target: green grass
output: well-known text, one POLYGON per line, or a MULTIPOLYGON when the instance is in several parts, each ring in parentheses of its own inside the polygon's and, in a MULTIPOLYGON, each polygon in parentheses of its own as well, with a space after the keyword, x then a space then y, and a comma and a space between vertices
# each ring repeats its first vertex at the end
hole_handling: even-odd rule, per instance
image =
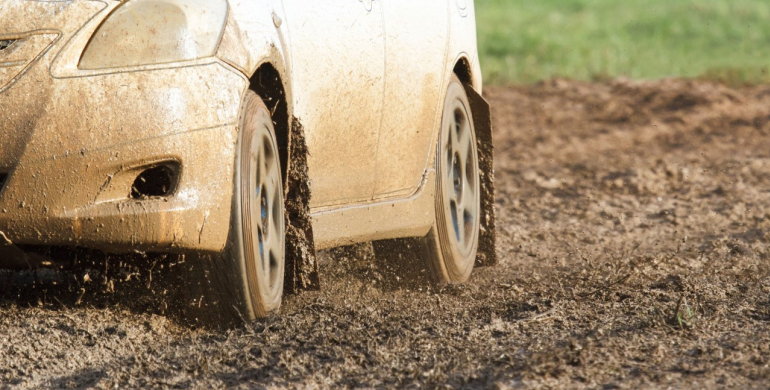
POLYGON ((492 84, 528 83, 556 77, 590 80, 624 76, 636 79, 653 79, 669 77, 692 77, 716 79, 731 84, 752 84, 770 81, 770 1, 766 0, 476 0, 480 55, 486 82, 492 84))

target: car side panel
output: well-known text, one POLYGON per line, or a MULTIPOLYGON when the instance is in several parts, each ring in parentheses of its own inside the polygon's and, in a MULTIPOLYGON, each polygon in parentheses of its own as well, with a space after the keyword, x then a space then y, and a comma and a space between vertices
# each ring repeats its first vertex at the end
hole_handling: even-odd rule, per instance
POLYGON ((291 51, 291 79, 294 86, 294 114, 304 127, 309 151, 308 161, 312 192, 311 209, 318 210, 371 202, 375 179, 375 155, 380 126, 384 84, 384 44, 382 30, 382 1, 373 1, 371 10, 367 10, 367 3, 353 0, 301 1, 284 1, 291 51))
MULTIPOLYGON (((433 168, 435 133, 427 146, 429 157, 418 164, 425 175, 417 187, 417 191, 413 194, 377 200, 372 204, 364 206, 342 208, 327 212, 315 212, 313 216, 317 248, 325 248, 368 241, 409 237, 422 237, 428 232, 434 222, 435 172, 433 168)), ((448 49, 435 71, 442 74, 443 79, 440 96, 442 96, 455 64, 462 59, 467 60, 472 65, 472 87, 480 94, 482 82, 476 46, 476 33, 475 14, 472 1, 466 0, 464 10, 457 6, 457 0, 447 0, 443 3, 448 5, 449 35, 448 49)), ((384 127, 381 142, 388 137, 388 128, 384 127)), ((388 78, 388 82, 398 82, 399 79, 388 78)), ((410 139, 404 147, 413 147, 410 139)), ((380 149, 380 154, 388 152, 380 149)), ((434 128, 438 130, 438 122, 434 128)))
POLYGON ((444 76, 449 28, 448 7, 446 2, 434 1, 389 0, 384 3, 386 59, 386 81, 383 124, 378 145, 377 166, 377 182, 375 190, 375 199, 402 198, 416 192, 427 169, 430 165, 429 159, 440 120, 439 110, 446 81, 444 76))
MULTIPOLYGON (((373 201, 361 197, 359 202, 348 202, 319 208, 318 198, 314 203, 313 221, 316 248, 326 248, 366 241, 425 235, 433 223, 434 175, 432 169, 438 123, 433 123, 428 141, 413 142, 413 138, 403 137, 399 139, 388 132, 391 126, 400 127, 398 120, 404 120, 404 114, 383 103, 383 125, 379 140, 376 190, 371 192, 376 196, 373 201), (400 163, 397 158, 389 158, 388 153, 399 153, 382 145, 389 142, 417 151, 412 156, 423 154, 421 159, 412 161, 411 173, 398 172, 389 178, 380 168, 400 163), (388 191, 388 187, 392 189, 400 187, 402 191, 388 191), (408 186, 399 185, 400 179, 408 186)), ((413 17, 387 24, 389 14, 399 14, 384 5, 385 31, 385 57, 383 72, 387 74, 383 87, 386 101, 398 93, 413 93, 411 88, 419 84, 404 81, 401 74, 406 69, 413 81, 420 72, 440 72, 441 85, 436 99, 440 99, 456 62, 463 58, 472 64, 472 87, 480 94, 482 83, 476 40, 475 9, 471 0, 464 1, 464 8, 460 9, 457 0, 447 0, 432 5, 397 2, 408 9, 445 6, 446 34, 444 46, 438 43, 438 38, 428 48, 429 52, 443 50, 443 54, 435 69, 422 63, 424 44, 401 30, 415 24, 413 17), (399 46, 391 34, 400 36, 405 46, 399 46)), ((252 42, 252 61, 240 61, 253 64, 254 69, 259 62, 279 60, 266 53, 280 52, 290 79, 284 80, 288 88, 294 90, 295 95, 289 103, 304 105, 294 112, 302 121, 308 134, 316 136, 311 142, 311 158, 314 151, 323 152, 318 142, 323 133, 306 114, 318 98, 317 110, 326 110, 341 102, 339 96, 312 95, 304 83, 313 76, 327 80, 341 72, 329 72, 335 59, 331 51, 319 57, 306 59, 304 76, 297 74, 294 68, 300 56, 294 52, 298 42, 306 46, 331 47, 332 32, 322 32, 316 35, 305 32, 305 39, 290 35, 287 25, 296 25, 288 21, 292 16, 276 6, 268 11, 266 6, 244 0, 239 1, 249 5, 252 13, 260 13, 260 22, 250 23, 263 29, 251 29, 256 44, 252 42), (271 21, 264 17, 270 12, 276 13, 282 23, 275 38, 266 39, 257 33, 268 34, 271 21)), ((345 55, 346 62, 344 69, 351 71, 350 65, 363 64, 358 51, 352 50, 353 55, 345 55)), ((333 7, 319 5, 315 16, 320 20, 326 17, 333 7)), ((354 45, 345 39, 350 35, 337 31, 341 48, 354 45)), ((351 102, 347 109, 367 107, 365 102, 351 102)), ((240 28, 248 31, 248 23, 240 23, 249 15, 238 17, 240 28)), ((346 159, 348 165, 360 164, 360 160, 346 159)), ((364 145, 359 138, 354 138, 352 144, 364 145)), ((318 196, 318 183, 314 183, 314 197, 318 196)), ((311 179, 318 180, 316 170, 311 172, 311 179)), ((421 118, 423 124, 438 118, 421 118)), ((410 103, 408 99, 402 99, 401 104, 410 103)), ((334 15, 323 20, 336 20, 334 15)), ((311 52, 307 47, 299 53, 311 52)), ((356 0, 349 0, 354 4, 360 5, 356 0)), ((413 113, 419 110, 409 107, 413 113)), ((436 106, 434 113, 440 115, 436 106)))

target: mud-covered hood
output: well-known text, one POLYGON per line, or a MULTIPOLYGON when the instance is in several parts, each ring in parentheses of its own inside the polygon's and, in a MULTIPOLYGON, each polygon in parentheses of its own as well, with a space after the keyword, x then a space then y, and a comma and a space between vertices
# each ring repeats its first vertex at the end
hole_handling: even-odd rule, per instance
POLYGON ((15 34, 38 30, 58 30, 65 34, 70 34, 80 28, 83 24, 100 10, 104 9, 112 1, 92 0, 1 0, 0 5, 0 34, 15 34))
POLYGON ((39 112, 53 96, 50 90, 50 67, 56 55, 72 36, 107 6, 108 2, 91 0, 61 1, 0 0, 0 40, 5 41, 0 52, 0 110, 3 114, 0 120, 0 172, 10 169, 10 165, 19 159, 24 147, 30 136, 39 112))

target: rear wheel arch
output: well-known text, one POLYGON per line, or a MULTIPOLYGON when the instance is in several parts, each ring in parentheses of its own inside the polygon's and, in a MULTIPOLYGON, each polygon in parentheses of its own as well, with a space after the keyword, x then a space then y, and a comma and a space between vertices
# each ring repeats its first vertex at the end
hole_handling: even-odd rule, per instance
POLYGON ((473 86, 473 71, 472 66, 470 61, 467 57, 461 56, 455 63, 453 70, 453 74, 457 76, 460 81, 465 85, 473 86))

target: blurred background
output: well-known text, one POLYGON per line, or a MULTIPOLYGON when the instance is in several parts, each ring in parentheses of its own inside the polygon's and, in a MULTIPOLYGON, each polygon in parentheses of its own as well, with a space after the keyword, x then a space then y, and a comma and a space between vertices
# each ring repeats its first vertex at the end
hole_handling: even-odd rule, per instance
POLYGON ((654 79, 672 77, 701 78, 719 81, 732 86, 769 82, 768 67, 770 60, 770 1, 758 0, 506 0, 476 0, 480 53, 486 84, 500 85, 527 83, 558 77, 582 80, 602 80, 607 78, 626 77, 634 79, 654 79))

